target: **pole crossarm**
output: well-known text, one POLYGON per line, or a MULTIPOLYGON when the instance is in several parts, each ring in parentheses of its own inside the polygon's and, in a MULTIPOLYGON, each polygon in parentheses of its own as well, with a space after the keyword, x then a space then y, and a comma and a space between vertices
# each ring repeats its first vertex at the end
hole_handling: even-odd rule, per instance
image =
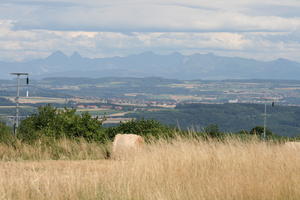
POLYGON ((15 75, 19 76, 23 75, 27 76, 26 75, 28 76, 30 74, 26 73, 10 73, 11 75, 15 75))

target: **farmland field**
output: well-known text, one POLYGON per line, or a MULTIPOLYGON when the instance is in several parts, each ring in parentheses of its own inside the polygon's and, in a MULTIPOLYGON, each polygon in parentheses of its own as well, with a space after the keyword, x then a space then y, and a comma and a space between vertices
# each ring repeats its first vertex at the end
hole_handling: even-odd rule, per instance
MULTIPOLYGON (((15 106, 0 106, 0 109, 14 109, 17 107, 15 106)), ((19 106, 19 108, 33 108, 30 106, 19 106)))
POLYGON ((77 111, 78 113, 87 112, 91 114, 92 115, 109 115, 117 112, 114 110, 108 109, 110 110, 106 109, 77 109, 77 111))

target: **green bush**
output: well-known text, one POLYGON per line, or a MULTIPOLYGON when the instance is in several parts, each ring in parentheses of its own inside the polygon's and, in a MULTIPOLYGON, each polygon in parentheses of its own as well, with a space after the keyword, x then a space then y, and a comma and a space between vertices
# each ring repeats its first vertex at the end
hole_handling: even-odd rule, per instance
POLYGON ((13 142, 14 142, 16 138, 13 136, 13 132, 11 128, 6 125, 5 123, 1 122, 0 123, 0 142, 2 143, 9 144, 13 144, 13 142))
POLYGON ((204 128, 204 134, 209 137, 216 138, 221 138, 224 134, 221 132, 220 131, 218 125, 214 124, 211 124, 204 128))
POLYGON ((119 126, 113 127, 108 128, 106 132, 107 132, 107 136, 111 139, 113 139, 115 135, 119 133, 128 134, 135 134, 140 135, 146 138, 152 137, 157 138, 165 137, 166 138, 172 137, 174 136, 176 131, 173 129, 166 126, 155 120, 148 120, 143 119, 139 120, 132 120, 128 122, 125 123, 121 123, 119 126))
POLYGON ((105 142, 106 138, 104 129, 102 126, 102 121, 99 121, 98 118, 93 118, 90 114, 86 113, 80 114, 82 115, 77 115, 75 109, 68 109, 60 110, 53 107, 49 105, 45 106, 39 108, 37 114, 34 114, 22 121, 19 127, 17 137, 23 141, 32 141, 45 137, 53 138, 57 139, 66 137, 71 139, 82 138, 86 139, 88 141, 96 141, 105 142))
MULTIPOLYGON (((264 132, 264 127, 260 126, 255 126, 257 127, 252 128, 250 132, 251 135, 257 135, 262 136, 264 132)), ((267 129, 266 130, 266 136, 272 136, 273 134, 271 130, 267 129)))

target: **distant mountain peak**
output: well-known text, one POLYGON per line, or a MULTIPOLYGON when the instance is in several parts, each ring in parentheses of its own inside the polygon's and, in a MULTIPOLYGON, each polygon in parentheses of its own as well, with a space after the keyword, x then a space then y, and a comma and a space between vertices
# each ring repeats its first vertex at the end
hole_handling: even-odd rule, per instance
POLYGON ((283 58, 279 58, 274 61, 283 62, 289 62, 290 60, 283 58))
POLYGON ((173 56, 184 56, 180 53, 178 52, 174 52, 169 55, 173 56))
POLYGON ((73 53, 70 58, 76 58, 74 59, 78 58, 82 58, 82 56, 76 51, 74 52, 73 53))
POLYGON ((151 51, 146 51, 144 52, 139 55, 146 56, 150 56, 157 55, 153 52, 151 51))
POLYGON ((211 52, 210 52, 205 55, 214 56, 215 56, 215 54, 211 52))
POLYGON ((281 79, 300 80, 300 63, 294 61, 290 61, 286 59, 279 59, 271 61, 258 61, 253 59, 249 59, 237 57, 229 57, 216 55, 212 53, 197 53, 190 55, 183 55, 177 52, 166 54, 157 54, 151 51, 147 51, 143 53, 131 55, 124 57, 101 58, 93 59, 83 57, 76 51, 70 56, 65 55, 62 51, 56 51, 45 59, 38 59, 27 62, 15 63, 0 63, 1 74, 7 74, 12 71, 18 71, 21 69, 25 69, 33 75, 40 77, 53 76, 61 76, 65 75, 70 76, 103 77, 115 76, 124 77, 144 77, 153 76, 166 78, 187 80, 198 79, 213 79, 217 80, 226 79, 281 79), (85 76, 82 72, 86 71, 85 76))
POLYGON ((298 66, 299 63, 295 61, 293 61, 283 58, 279 58, 270 62, 273 63, 277 63, 277 64, 285 66, 285 64, 297 64, 298 66))
POLYGON ((61 51, 56 51, 54 52, 50 55, 46 58, 48 59, 64 59, 68 57, 61 51))

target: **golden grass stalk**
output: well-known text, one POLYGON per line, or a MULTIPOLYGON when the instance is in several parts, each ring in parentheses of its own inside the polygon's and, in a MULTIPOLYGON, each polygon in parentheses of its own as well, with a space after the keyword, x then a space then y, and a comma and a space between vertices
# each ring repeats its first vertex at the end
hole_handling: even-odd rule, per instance
POLYGON ((11 161, 34 160, 87 160, 104 159, 107 155, 107 144, 101 144, 94 142, 88 142, 83 139, 76 141, 75 140, 63 139, 56 140, 52 139, 44 139, 36 141, 32 144, 23 143, 19 141, 17 141, 12 144, 8 145, 0 143, 0 161, 11 161))
POLYGON ((162 141, 156 143, 148 144, 144 150, 137 153, 130 158, 121 160, 69 161, 54 161, 0 162, 0 199, 86 199, 155 200, 174 200, 215 199, 230 200, 234 199, 241 200, 260 199, 264 200, 283 199, 300 199, 300 162, 299 149, 285 147, 281 144, 266 143, 255 140, 244 142, 234 139, 229 139, 223 142, 209 141, 204 141, 193 139, 182 139, 178 138, 170 142, 162 141))

